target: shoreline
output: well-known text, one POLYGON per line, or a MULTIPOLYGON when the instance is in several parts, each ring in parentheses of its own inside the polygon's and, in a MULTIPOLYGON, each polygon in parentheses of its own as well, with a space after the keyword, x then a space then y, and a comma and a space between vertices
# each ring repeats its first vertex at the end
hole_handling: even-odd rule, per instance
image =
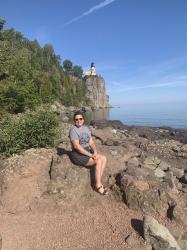
POLYGON ((53 105, 52 111, 56 112, 61 118, 62 123, 63 122, 67 122, 69 120, 71 123, 72 121, 73 114, 76 110, 80 110, 84 113, 85 117, 85 121, 88 125, 92 125, 95 123, 99 128, 109 126, 113 127, 115 129, 117 128, 126 129, 130 131, 135 131, 139 133, 137 134, 145 134, 142 136, 146 136, 147 133, 160 134, 160 137, 168 137, 172 139, 180 140, 182 142, 187 143, 187 129, 181 128, 177 128, 169 126, 161 126, 139 125, 129 125, 125 123, 119 119, 110 119, 109 114, 109 113, 105 112, 115 108, 101 108, 96 110, 92 110, 91 107, 66 107, 58 104, 55 105, 53 105))
POLYGON ((169 109, 168 108, 168 107, 159 110, 155 107, 152 112, 149 107, 147 108, 139 108, 135 109, 134 107, 122 107, 118 108, 114 107, 113 108, 107 109, 108 108, 98 109, 92 112, 90 109, 86 115, 88 118, 88 120, 104 120, 102 119, 111 120, 119 120, 126 125, 131 126, 145 126, 158 127, 162 128, 163 127, 183 130, 187 132, 187 117, 185 116, 185 112, 184 108, 179 109, 179 108, 173 111, 169 109))
POLYGON ((119 120, 96 120, 90 122, 90 125, 94 127, 102 129, 106 127, 111 127, 114 129, 126 130, 131 134, 137 134, 141 137, 142 137, 153 140, 154 139, 171 139, 179 141, 183 143, 187 143, 187 130, 179 129, 168 127, 153 127, 149 126, 131 125, 127 125, 123 123, 119 120))

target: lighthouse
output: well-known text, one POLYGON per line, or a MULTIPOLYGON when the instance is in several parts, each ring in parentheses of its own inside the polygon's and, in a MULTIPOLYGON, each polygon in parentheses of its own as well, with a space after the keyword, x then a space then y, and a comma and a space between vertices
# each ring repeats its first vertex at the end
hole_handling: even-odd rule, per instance
POLYGON ((96 76, 96 68, 94 62, 93 63, 92 61, 91 66, 89 71, 85 71, 84 74, 85 78, 87 76, 96 76))
POLYGON ((91 65, 91 74, 92 76, 96 76, 96 68, 94 62, 92 62, 91 65))

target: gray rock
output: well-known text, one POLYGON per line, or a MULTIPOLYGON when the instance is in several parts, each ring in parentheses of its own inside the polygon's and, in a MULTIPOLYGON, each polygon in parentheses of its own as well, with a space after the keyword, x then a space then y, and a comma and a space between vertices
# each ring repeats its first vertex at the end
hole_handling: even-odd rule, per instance
POLYGON ((69 118, 63 113, 60 114, 61 118, 61 121, 64 122, 68 122, 69 120, 69 118))
POLYGON ((187 144, 186 144, 182 146, 181 149, 182 152, 186 152, 187 154, 187 144))
POLYGON ((132 157, 134 158, 130 158, 128 161, 128 166, 132 166, 139 167, 140 165, 140 161, 136 158, 138 157, 132 157))
POLYGON ((166 193, 167 187, 162 187, 161 184, 152 171, 150 170, 151 174, 149 173, 149 169, 143 168, 135 168, 129 167, 125 173, 121 173, 120 187, 122 192, 124 195, 124 201, 127 205, 128 207, 133 209, 138 210, 145 212, 157 212, 164 215, 167 213, 168 205, 168 199, 166 193))
POLYGON ((173 173, 169 171, 169 173, 168 171, 165 177, 166 180, 173 193, 179 194, 178 193, 178 187, 177 183, 178 185, 178 179, 177 181, 176 176, 173 176, 173 173))
MULTIPOLYGON (((135 179, 142 180, 150 181, 153 182, 157 182, 158 180, 154 174, 154 171, 153 170, 142 167, 136 168, 138 167, 132 166, 131 166, 126 169, 126 174, 130 175, 131 176, 135 177, 135 179)), ((121 174, 121 178, 123 175, 124 174, 121 174)))
POLYGON ((171 228, 170 231, 171 233, 177 241, 181 239, 183 234, 183 233, 182 229, 178 228, 174 227, 176 228, 171 228))
POLYGON ((119 153, 115 150, 110 150, 111 155, 113 156, 117 156, 118 154, 119 153))
POLYGON ((164 178, 166 174, 165 173, 161 168, 160 170, 160 167, 156 168, 154 171, 156 176, 160 178, 164 178))
POLYGON ((83 107, 82 108, 83 113, 84 112, 89 111, 91 111, 91 107, 85 106, 83 107))
POLYGON ((177 145, 173 145, 172 148, 172 150, 176 153, 180 152, 181 150, 181 148, 177 145))
POLYGON ((182 187, 182 191, 183 193, 187 194, 187 184, 183 184, 182 187))
POLYGON ((153 217, 149 216, 145 216, 144 219, 144 237, 149 247, 152 247, 149 249, 164 250, 181 250, 181 248, 173 236, 168 229, 164 226, 158 223, 153 217))
POLYGON ((187 184, 187 174, 184 174, 180 179, 181 182, 185 184, 187 184))
POLYGON ((182 169, 177 168, 173 167, 171 167, 170 170, 173 174, 175 176, 179 179, 180 178, 184 175, 184 170, 182 169))
POLYGON ((151 157, 147 157, 144 162, 144 167, 148 168, 153 170, 157 168, 161 161, 161 160, 156 157, 152 156, 151 157))
POLYGON ((103 78, 99 76, 91 76, 85 78, 85 94, 89 101, 90 106, 91 106, 96 109, 100 108, 104 108, 109 107, 109 97, 106 95, 105 82, 103 78))
POLYGON ((163 161, 161 161, 159 165, 159 168, 164 171, 165 171, 169 170, 171 166, 167 163, 163 161))
POLYGON ((108 146, 116 146, 120 145, 120 143, 118 139, 112 139, 108 138, 105 142, 104 144, 108 146))
POLYGON ((180 152, 176 154, 178 155, 176 156, 183 158, 185 158, 186 160, 187 156, 187 153, 185 152, 180 152))

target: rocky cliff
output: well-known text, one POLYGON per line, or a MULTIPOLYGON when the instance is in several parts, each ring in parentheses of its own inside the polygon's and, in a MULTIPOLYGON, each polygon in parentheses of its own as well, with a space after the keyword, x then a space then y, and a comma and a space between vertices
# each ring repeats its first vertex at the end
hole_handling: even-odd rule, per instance
POLYGON ((89 105, 94 108, 96 109, 101 108, 109 107, 109 97, 110 96, 106 95, 105 83, 104 79, 100 76, 90 76, 85 78, 85 92, 86 96, 89 101, 89 105))

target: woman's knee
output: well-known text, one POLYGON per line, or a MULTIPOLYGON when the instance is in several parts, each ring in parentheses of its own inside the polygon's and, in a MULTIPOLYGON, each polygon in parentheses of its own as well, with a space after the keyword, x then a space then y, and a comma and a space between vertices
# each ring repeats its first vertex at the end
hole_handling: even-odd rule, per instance
POLYGON ((104 155, 100 155, 102 161, 106 162, 107 160, 106 156, 104 155))
POLYGON ((102 163, 106 163, 107 161, 107 159, 105 155, 101 155, 101 153, 98 158, 100 159, 102 163))
POLYGON ((96 165, 96 161, 91 158, 90 158, 87 164, 85 165, 88 166, 95 166, 96 165))

